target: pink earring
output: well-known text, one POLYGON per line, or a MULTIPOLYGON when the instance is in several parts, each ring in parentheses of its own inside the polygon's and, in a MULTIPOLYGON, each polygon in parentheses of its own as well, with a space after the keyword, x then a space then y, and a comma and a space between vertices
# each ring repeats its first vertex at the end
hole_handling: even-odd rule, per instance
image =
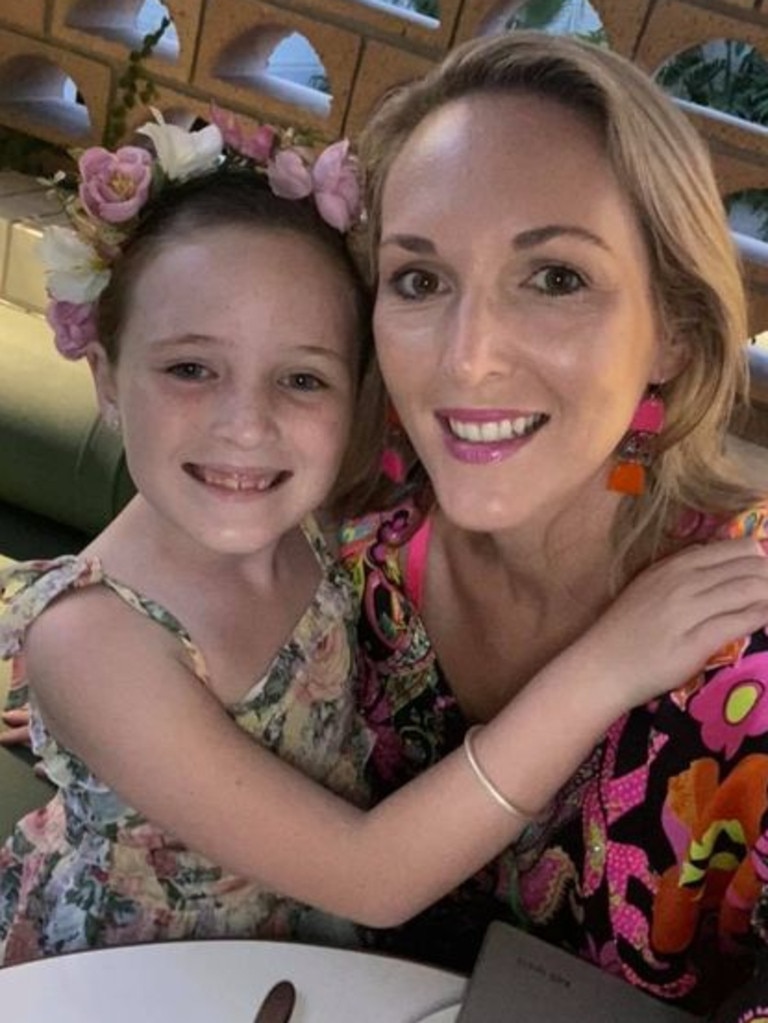
POLYGON ((632 496, 640 496, 646 489, 646 470, 651 464, 655 455, 655 439, 663 430, 665 419, 665 406, 657 384, 649 384, 647 393, 638 406, 628 429, 617 451, 618 461, 611 471, 607 484, 609 490, 632 496))

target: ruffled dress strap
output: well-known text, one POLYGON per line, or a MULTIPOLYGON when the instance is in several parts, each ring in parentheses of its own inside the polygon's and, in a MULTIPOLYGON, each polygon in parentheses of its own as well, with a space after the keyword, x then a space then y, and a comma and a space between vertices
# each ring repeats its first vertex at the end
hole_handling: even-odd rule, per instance
POLYGON ((66 555, 53 560, 35 560, 11 566, 0 572, 0 657, 7 658, 17 655, 21 651, 26 631, 39 615, 54 601, 64 593, 103 581, 103 571, 97 558, 66 555))
POLYGON ((100 559, 92 555, 66 555, 52 560, 34 560, 11 566, 0 573, 0 658, 17 657, 22 651, 26 631, 43 611, 57 599, 66 593, 97 584, 106 586, 136 611, 152 619, 173 633, 185 648, 196 676, 207 685, 209 675, 202 655, 181 623, 166 608, 105 574, 100 559))

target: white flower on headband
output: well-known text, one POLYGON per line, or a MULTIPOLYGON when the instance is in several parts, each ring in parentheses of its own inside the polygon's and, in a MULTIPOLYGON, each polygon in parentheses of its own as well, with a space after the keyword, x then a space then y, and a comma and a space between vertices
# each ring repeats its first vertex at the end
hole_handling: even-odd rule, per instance
POLYGON ((160 167, 169 180, 182 180, 212 170, 221 160, 224 142, 220 129, 214 123, 192 133, 175 125, 166 123, 159 111, 153 110, 157 123, 148 123, 137 129, 138 133, 146 136, 152 141, 160 167))
POLYGON ((53 226, 45 230, 39 246, 39 250, 46 272, 48 292, 53 299, 79 304, 93 302, 105 288, 110 278, 110 271, 95 249, 69 228, 53 226))

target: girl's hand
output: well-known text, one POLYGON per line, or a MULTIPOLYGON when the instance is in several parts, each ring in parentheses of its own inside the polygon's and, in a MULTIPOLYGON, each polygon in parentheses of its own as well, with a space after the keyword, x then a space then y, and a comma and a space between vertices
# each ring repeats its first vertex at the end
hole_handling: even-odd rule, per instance
POLYGON ((720 541, 702 546, 691 547, 650 567, 632 581, 581 642, 594 646, 592 656, 599 657, 602 665, 609 656, 614 666, 612 686, 619 682, 625 710, 679 686, 695 675, 718 649, 768 624, 768 560, 759 543, 750 539, 720 541))
POLYGON ((29 726, 30 716, 28 707, 24 706, 16 709, 3 711, 0 715, 0 720, 6 727, 0 731, 0 745, 8 746, 23 745, 30 746, 30 731, 29 726))

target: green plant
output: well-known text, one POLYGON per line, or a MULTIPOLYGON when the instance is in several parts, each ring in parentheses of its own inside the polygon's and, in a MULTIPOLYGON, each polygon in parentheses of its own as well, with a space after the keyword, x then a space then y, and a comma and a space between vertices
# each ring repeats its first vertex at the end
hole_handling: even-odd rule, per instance
POLYGON ((729 212, 738 204, 746 207, 755 215, 756 223, 755 236, 768 243, 768 190, 751 189, 743 191, 726 199, 726 208, 729 212))
POLYGON ((690 49, 672 59, 657 72, 656 79, 665 89, 678 98, 723 111, 736 117, 762 125, 768 125, 768 63, 749 45, 732 39, 716 43, 710 43, 690 49))
POLYGON ((157 96, 157 88, 153 78, 144 65, 162 38, 171 23, 169 17, 164 17, 156 30, 145 35, 139 48, 130 51, 127 67, 118 80, 118 91, 109 107, 102 142, 106 148, 114 148, 122 139, 126 132, 129 112, 136 106, 137 100, 147 105, 157 96))
MULTIPOLYGON (((520 4, 504 23, 505 30, 525 29, 544 30, 552 30, 557 23, 566 24, 565 17, 570 15, 570 24, 576 26, 584 22, 589 14, 595 15, 590 4, 585 0, 528 0, 527 3, 520 4)), ((596 45, 607 45, 607 36, 603 28, 600 26, 595 28, 574 33, 596 45)))
POLYGON ((435 20, 439 20, 439 0, 385 0, 392 6, 404 8, 435 20))

